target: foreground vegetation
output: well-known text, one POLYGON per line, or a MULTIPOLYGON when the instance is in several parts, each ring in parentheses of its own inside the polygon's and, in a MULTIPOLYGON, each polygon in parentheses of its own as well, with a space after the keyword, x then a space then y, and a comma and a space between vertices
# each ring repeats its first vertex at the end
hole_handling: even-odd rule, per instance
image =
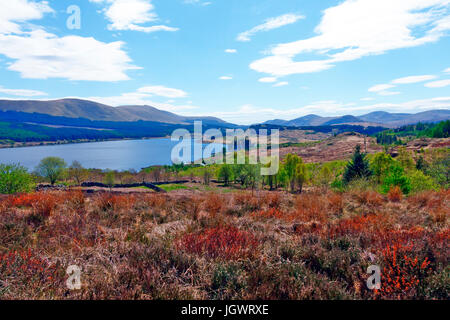
POLYGON ((219 193, 184 193, 123 195, 106 193, 86 195, 80 191, 64 192, 46 192, 4 197, 0 203, 0 299, 281 299, 448 299, 450 281, 448 259, 448 212, 450 196, 448 191, 428 191, 406 198, 394 191, 385 196, 370 190, 359 190, 343 193, 322 190, 298 195, 270 191, 219 193), (67 277, 65 270, 71 264, 82 268, 82 290, 68 290, 65 284, 67 277), (382 288, 377 291, 366 289, 367 269, 371 265, 380 265, 382 272, 382 288))

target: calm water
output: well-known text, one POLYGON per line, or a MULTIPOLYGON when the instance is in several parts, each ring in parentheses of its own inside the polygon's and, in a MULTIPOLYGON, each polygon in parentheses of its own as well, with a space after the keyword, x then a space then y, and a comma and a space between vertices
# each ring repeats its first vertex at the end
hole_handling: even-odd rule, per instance
POLYGON ((79 161, 85 168, 96 168, 101 169, 124 170, 133 169, 137 170, 152 165, 167 165, 171 164, 171 154, 172 148, 179 142, 173 142, 169 139, 151 139, 149 140, 130 140, 86 143, 46 146, 28 147, 20 148, 0 149, 0 163, 19 163, 31 170, 34 169, 41 159, 51 156, 63 158, 69 164, 75 160, 79 161))

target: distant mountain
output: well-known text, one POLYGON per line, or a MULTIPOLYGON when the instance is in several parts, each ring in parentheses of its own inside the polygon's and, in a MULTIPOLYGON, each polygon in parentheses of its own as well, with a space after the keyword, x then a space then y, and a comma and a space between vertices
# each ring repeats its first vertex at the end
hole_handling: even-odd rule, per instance
POLYGON ((82 118, 97 121, 116 121, 120 122, 147 121, 175 124, 186 124, 191 123, 196 120, 201 120, 208 124, 226 124, 223 120, 212 117, 187 117, 178 115, 149 106, 126 106, 114 107, 86 100, 74 99, 63 99, 59 100, 44 101, 24 100, 0 100, 0 110, 5 111, 12 111, 30 113, 37 113, 60 117, 75 118, 82 118))
POLYGON ((395 127, 422 122, 437 122, 450 119, 450 110, 432 110, 415 114, 401 113, 392 113, 381 111, 374 112, 359 116, 347 115, 339 117, 323 117, 313 114, 291 120, 283 120, 279 119, 267 121, 263 124, 286 126, 293 126, 297 127, 304 126, 324 126, 350 124, 357 124, 367 126, 374 126, 395 127))
POLYGON ((365 122, 365 121, 354 116, 350 115, 346 115, 344 116, 330 120, 322 124, 323 125, 334 125, 341 124, 354 123, 358 123, 365 122))

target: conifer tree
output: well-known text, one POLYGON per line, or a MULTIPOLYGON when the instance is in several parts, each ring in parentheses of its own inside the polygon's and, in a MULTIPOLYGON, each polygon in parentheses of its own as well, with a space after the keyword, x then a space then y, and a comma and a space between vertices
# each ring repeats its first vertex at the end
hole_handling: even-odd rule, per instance
POLYGON ((345 183, 348 183, 353 180, 359 178, 368 178, 373 174, 370 168, 368 160, 366 158, 366 153, 361 153, 361 149, 360 145, 357 145, 351 161, 347 165, 343 178, 345 183))

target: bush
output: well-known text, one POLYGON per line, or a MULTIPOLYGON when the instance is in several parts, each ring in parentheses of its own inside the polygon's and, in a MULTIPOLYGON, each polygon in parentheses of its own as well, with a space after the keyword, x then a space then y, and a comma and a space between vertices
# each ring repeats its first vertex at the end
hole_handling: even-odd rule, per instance
POLYGON ((439 188, 430 176, 425 175, 422 171, 416 170, 414 170, 408 174, 408 177, 410 181, 411 189, 411 193, 415 193, 428 190, 432 190, 437 191, 439 188))
POLYGON ((408 194, 411 190, 411 186, 409 178, 404 174, 404 170, 399 164, 395 163, 390 167, 386 177, 383 182, 382 187, 381 185, 382 192, 386 194, 390 191, 392 187, 398 186, 404 194, 408 194))
POLYGON ((0 194, 10 194, 26 192, 30 192, 33 187, 33 182, 30 174, 28 174, 27 169, 23 167, 18 164, 14 164, 8 165, 0 164, 0 194))
POLYGON ((252 256, 255 252, 255 248, 259 241, 251 234, 245 231, 242 231, 234 227, 228 226, 230 227, 219 227, 205 230, 199 233, 188 234, 183 237, 179 243, 179 247, 188 252, 212 258, 212 259, 219 258, 227 260, 233 260, 252 256))
POLYGON ((403 196, 402 191, 401 191, 399 186, 393 186, 389 191, 387 195, 389 200, 392 202, 399 202, 402 200, 403 196))

